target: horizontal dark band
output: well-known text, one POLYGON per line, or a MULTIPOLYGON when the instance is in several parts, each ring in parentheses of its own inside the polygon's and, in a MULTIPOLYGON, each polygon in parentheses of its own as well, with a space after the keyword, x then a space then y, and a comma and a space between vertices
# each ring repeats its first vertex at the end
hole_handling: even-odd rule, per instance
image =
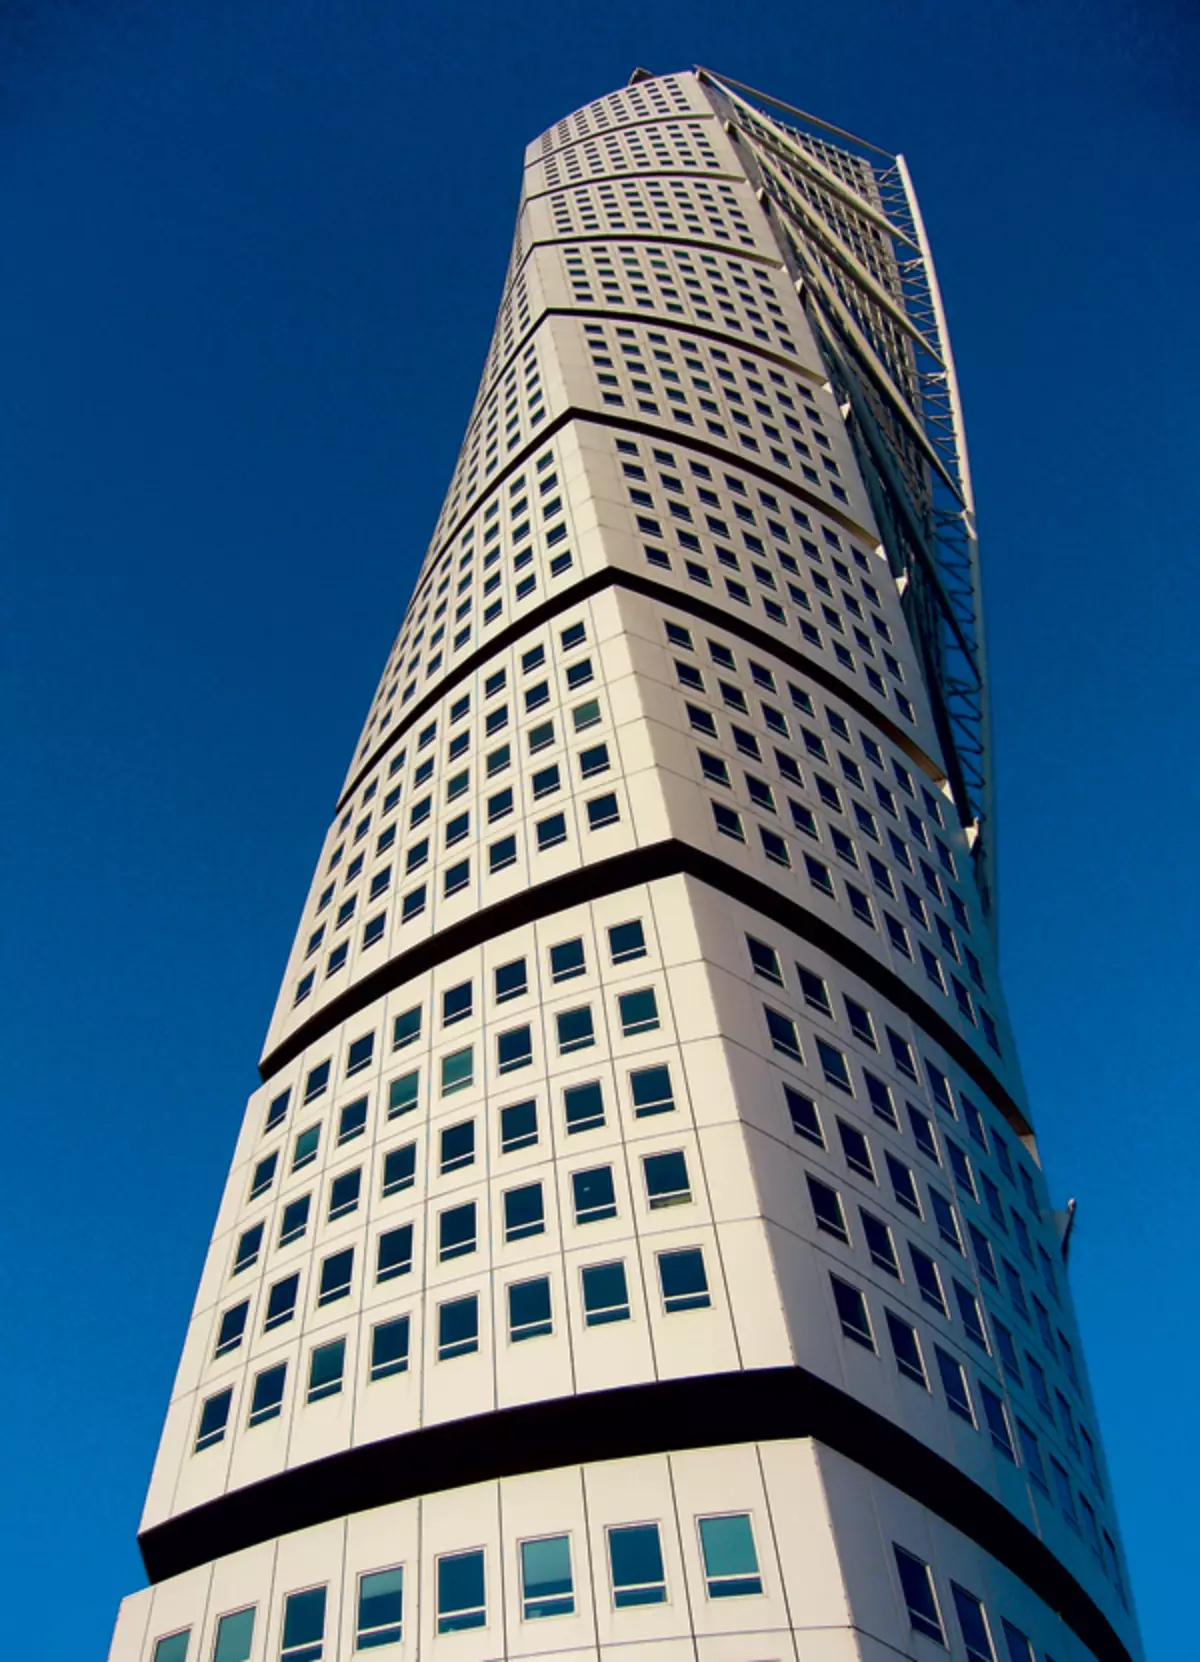
POLYGON ((826 1445, 925 1506, 1005 1566, 1068 1624, 1100 1662, 1131 1662, 1128 1652, 1103 1613, 1054 1554, 996 1498, 923 1443, 840 1389, 801 1368, 780 1368, 691 1377, 560 1398, 454 1421, 352 1448, 243 1487, 145 1531, 138 1539, 149 1579, 156 1583, 229 1554, 291 1532, 417 1496, 536 1471, 690 1449, 810 1437, 826 1445))
MULTIPOLYGON (((344 788, 334 810, 339 812, 367 775, 424 714, 485 662, 549 619, 607 587, 617 585, 645 593, 708 621, 772 654, 837 695, 904 749, 929 777, 938 777, 938 770, 902 729, 860 693, 820 664, 742 618, 669 585, 616 567, 606 567, 565 588, 561 593, 515 620, 444 674, 380 742, 344 788)), ((804 488, 781 479, 757 463, 731 454, 697 436, 669 434, 677 448, 695 450, 724 465, 735 465, 831 518, 850 534, 869 536, 859 525, 804 488)), ((632 433, 662 443, 665 431, 645 421, 570 407, 539 432, 536 441, 513 458, 494 483, 497 487, 562 427, 576 421, 632 433)), ((442 548, 452 543, 461 525, 476 512, 493 486, 447 532, 442 548)), ((426 577, 421 577, 409 603, 410 612, 419 599, 426 577)))
POLYGON ((453 957, 500 935, 556 913, 640 885, 678 875, 687 875, 764 915, 820 949, 904 1012, 954 1060, 1022 1137, 1032 1130, 1021 1107, 978 1053, 932 1005, 878 959, 824 919, 745 872, 683 841, 669 839, 585 866, 562 877, 529 888, 425 939, 408 951, 390 959, 318 1011, 261 1060, 258 1068, 264 1083, 321 1037, 392 991, 453 957))

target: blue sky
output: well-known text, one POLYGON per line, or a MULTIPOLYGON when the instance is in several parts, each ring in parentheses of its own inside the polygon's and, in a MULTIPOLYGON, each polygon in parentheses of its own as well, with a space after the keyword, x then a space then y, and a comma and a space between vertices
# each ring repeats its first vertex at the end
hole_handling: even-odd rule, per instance
POLYGON ((1072 1273, 1151 1658, 1171 1649, 1182 1583, 1196 1567, 1200 1455, 1179 1409, 1198 1363, 1193 1240, 1197 896, 1194 861, 1198 342, 1195 321, 1198 20, 1181 2, 876 0, 811 10, 778 0, 589 6, 382 0, 24 1, 0 9, 0 556, 4 569, 6 959, 8 1173, 0 1221, 8 1359, 0 1377, 8 1503, 6 1649, 50 1662, 104 1654, 118 1598, 141 1583, 136 1523, 204 1248, 267 1018, 332 801, 447 483, 494 320, 526 140, 643 65, 658 71, 704 62, 908 155, 937 254, 968 417, 985 559, 999 782, 1003 954, 1007 986, 1052 1189, 1080 1199, 1072 1273))

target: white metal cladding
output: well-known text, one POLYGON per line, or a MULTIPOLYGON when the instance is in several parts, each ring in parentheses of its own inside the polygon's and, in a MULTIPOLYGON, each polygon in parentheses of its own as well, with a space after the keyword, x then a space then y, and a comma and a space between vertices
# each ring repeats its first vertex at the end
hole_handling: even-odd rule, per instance
MULTIPOLYGON (((862 428, 787 267, 804 234, 797 206, 782 244, 757 185, 795 136, 724 85, 682 75, 640 79, 564 121, 529 147, 518 228, 493 344, 447 499, 324 839, 220 1206, 147 1498, 143 1539, 357 1450, 492 1414, 678 1382, 797 1367, 966 1476, 1048 1552, 1136 1653, 1118 1538, 1052 1207, 1040 1169, 980 891, 977 826, 963 824, 962 755, 944 750, 946 695, 903 552, 889 546, 863 473, 862 428)), ((928 1564, 947 1632, 957 1636, 953 1580, 982 1600, 1001 1657, 1006 1621, 1057 1660, 1089 1654, 1078 1634, 982 1546, 841 1453, 724 1425, 715 1448, 570 1464, 466 1487, 455 1483, 231 1550, 216 1536, 209 1557, 125 1602, 114 1662, 211 1662, 222 1616, 254 1606, 252 1658, 284 1656, 287 1596, 326 1587, 320 1636, 290 1641, 297 1662, 349 1656, 358 1642, 360 1576, 403 1567, 403 1644, 480 1657, 643 1644, 717 1658, 826 1649, 848 1655, 915 1646, 892 1545, 928 1564), (660 1524, 666 1593, 659 1604, 615 1606, 605 1530, 637 1521, 660 1524), (555 1621, 521 1617, 520 1541, 563 1533, 571 1537, 574 1610, 555 1621), (697 1519, 748 1517, 762 1589, 712 1595, 697 1519), (436 1633, 438 1555, 484 1551, 484 1621, 452 1636, 436 1633)), ((913 408, 928 392, 904 275, 882 239, 854 303, 913 408)), ((862 157, 808 137, 825 209, 855 195, 854 227, 895 212, 862 157)), ((867 399, 914 493, 966 458, 867 399)), ((829 273, 832 253, 815 228, 801 251, 829 273)))

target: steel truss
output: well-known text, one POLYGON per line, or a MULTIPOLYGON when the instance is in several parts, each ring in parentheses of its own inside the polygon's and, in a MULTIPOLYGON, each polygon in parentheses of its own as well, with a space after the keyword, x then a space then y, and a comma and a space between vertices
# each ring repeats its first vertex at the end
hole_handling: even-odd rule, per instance
POLYGON ((808 315, 847 420, 922 664, 945 754, 949 784, 972 851, 984 909, 995 931, 994 813, 986 652, 975 510, 958 385, 933 259, 906 161, 736 81, 697 68, 698 76, 748 166, 808 315))

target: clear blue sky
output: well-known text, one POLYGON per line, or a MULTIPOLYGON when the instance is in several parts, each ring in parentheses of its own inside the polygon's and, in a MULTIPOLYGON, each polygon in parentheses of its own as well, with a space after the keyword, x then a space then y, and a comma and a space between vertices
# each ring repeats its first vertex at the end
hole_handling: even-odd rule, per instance
POLYGON ((636 63, 660 72, 703 61, 908 155, 934 242, 963 384, 985 551, 1000 793, 1003 947, 1007 984, 1053 1191, 1080 1198, 1073 1275, 1151 1658, 1171 1655, 1183 1585, 1200 1559, 1195 1391, 1196 939, 1197 328, 1200 22, 1184 0, 869 1, 806 8, 790 0, 608 0, 600 7, 417 0, 12 0, 0 8, 0 555, 4 576, 6 1161, 2 1208, 5 1654, 55 1662, 103 1656, 119 1595, 141 1584, 136 1522, 202 1256, 265 1024, 333 797, 449 478, 501 291, 524 144, 563 113, 623 83, 636 63))

